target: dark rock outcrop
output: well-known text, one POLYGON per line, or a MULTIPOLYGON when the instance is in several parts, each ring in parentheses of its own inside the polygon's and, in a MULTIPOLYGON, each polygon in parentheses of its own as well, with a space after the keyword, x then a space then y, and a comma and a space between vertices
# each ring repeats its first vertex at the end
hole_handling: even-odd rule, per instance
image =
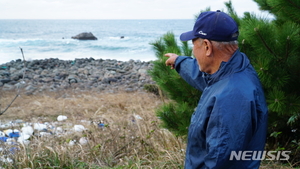
POLYGON ((97 36, 96 38, 91 32, 84 32, 79 34, 75 36, 70 37, 73 39, 84 40, 97 40, 97 36))
POLYGON ((52 58, 50 59, 26 61, 26 69, 23 62, 13 61, 0 65, 4 68, 0 72, 0 91, 7 91, 19 89, 23 89, 28 94, 35 94, 46 91, 54 91, 52 92, 62 91, 66 89, 70 89, 84 91, 91 90, 97 92, 106 92, 127 91, 125 92, 143 90, 145 84, 156 84, 152 80, 147 71, 153 68, 152 62, 145 62, 130 60, 125 62, 121 61, 106 59, 107 60, 100 59, 86 58, 71 60, 61 60, 52 58), (25 75, 23 75, 25 69, 25 75))

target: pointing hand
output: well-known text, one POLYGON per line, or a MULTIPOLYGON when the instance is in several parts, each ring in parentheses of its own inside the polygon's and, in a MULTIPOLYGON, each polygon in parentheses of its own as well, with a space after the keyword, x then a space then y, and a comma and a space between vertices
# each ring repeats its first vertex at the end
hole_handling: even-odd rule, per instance
POLYGON ((171 66, 171 69, 174 69, 175 68, 175 64, 176 58, 179 56, 176 54, 172 53, 168 53, 164 55, 167 57, 169 57, 169 59, 167 59, 165 63, 167 67, 168 66, 171 66))

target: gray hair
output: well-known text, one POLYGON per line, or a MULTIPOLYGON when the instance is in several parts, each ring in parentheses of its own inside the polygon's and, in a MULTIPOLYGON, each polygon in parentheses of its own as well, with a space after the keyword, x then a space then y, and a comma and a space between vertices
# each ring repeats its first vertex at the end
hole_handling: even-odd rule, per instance
POLYGON ((227 46, 237 46, 238 45, 238 41, 236 40, 232 41, 226 42, 212 41, 211 41, 214 45, 215 46, 220 50, 227 46))

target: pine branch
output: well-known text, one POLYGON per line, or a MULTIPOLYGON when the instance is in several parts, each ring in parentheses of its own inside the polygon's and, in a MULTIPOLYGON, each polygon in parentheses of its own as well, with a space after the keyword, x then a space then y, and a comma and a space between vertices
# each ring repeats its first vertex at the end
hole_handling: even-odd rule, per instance
POLYGON ((290 37, 288 35, 287 39, 286 48, 285 61, 287 61, 289 54, 290 41, 290 37))
POLYGON ((277 56, 271 49, 267 44, 259 32, 258 28, 254 28, 254 30, 263 43, 265 47, 266 47, 268 51, 276 57, 277 57, 277 56))
POLYGON ((290 0, 287 0, 292 6, 297 8, 300 9, 300 6, 298 6, 290 0))

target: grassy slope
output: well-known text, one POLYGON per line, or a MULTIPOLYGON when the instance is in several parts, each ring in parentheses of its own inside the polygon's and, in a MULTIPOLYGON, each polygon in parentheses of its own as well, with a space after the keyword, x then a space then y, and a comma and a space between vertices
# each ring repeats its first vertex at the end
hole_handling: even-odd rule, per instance
MULTIPOLYGON (((57 126, 69 131, 74 124, 82 124, 88 129, 87 131, 72 133, 65 132, 63 136, 59 137, 55 134, 48 137, 32 137, 29 146, 18 146, 19 150, 16 154, 7 156, 16 161, 13 163, 2 163, 7 168, 103 168, 182 168, 184 159, 184 155, 185 143, 183 138, 177 138, 168 131, 159 127, 160 121, 155 115, 154 109, 163 103, 158 97, 151 94, 142 92, 130 93, 115 93, 111 94, 105 93, 77 93, 70 91, 63 93, 49 93, 41 95, 31 96, 21 95, 12 105, 5 114, 1 116, 1 121, 21 119, 28 122, 55 122, 58 115, 65 115, 69 118, 63 123, 53 123, 57 126), (86 137, 90 141, 85 145, 76 144, 73 146, 69 146, 70 140, 78 140, 82 137, 86 137), (106 128, 99 128, 96 124, 101 121, 105 123, 106 128)), ((0 95, 0 100, 2 111, 14 96, 14 93, 2 93, 0 95)), ((260 168, 275 169, 288 169, 288 167, 278 165, 272 161, 265 161, 260 168)), ((7 154, 4 150, 3 155, 7 154)))

